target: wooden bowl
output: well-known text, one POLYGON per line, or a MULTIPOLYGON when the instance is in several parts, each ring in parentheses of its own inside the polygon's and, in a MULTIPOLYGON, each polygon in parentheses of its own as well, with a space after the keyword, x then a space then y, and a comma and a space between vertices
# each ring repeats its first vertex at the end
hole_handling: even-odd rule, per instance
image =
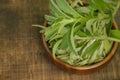
MULTIPOLYGON (((48 44, 45 40, 44 34, 42 34, 42 38, 44 46, 46 50, 46 53, 49 57, 55 64, 56 65, 61 68, 69 72, 76 73, 86 74, 89 73, 96 71, 100 69, 108 63, 112 58, 115 54, 116 51, 118 47, 118 42, 114 42, 113 46, 110 52, 106 58, 100 62, 97 63, 92 65, 79 67, 77 65, 76 67, 68 64, 62 61, 57 58, 54 58, 52 55, 51 51, 48 46, 48 44)), ((118 29, 118 27, 115 20, 113 20, 113 27, 116 29, 118 29)), ((47 22, 45 20, 44 25, 45 26, 47 26, 47 22)))

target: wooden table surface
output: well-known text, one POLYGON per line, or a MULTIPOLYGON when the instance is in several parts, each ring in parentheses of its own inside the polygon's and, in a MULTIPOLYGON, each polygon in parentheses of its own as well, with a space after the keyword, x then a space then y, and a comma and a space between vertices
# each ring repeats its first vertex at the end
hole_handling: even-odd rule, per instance
MULTIPOLYGON (((44 19, 44 14, 47 14, 49 10, 48 4, 49 0, 0 0, 0 80, 120 80, 120 45, 119 47, 116 53, 116 54, 110 63, 102 69, 101 70, 94 73, 85 75, 69 73, 60 69, 53 64, 48 58, 45 54, 45 50, 43 46, 41 38, 41 34, 39 34, 39 28, 37 28, 30 25, 35 24, 42 24, 44 19)), ((120 8, 115 18, 120 28, 120 8)))

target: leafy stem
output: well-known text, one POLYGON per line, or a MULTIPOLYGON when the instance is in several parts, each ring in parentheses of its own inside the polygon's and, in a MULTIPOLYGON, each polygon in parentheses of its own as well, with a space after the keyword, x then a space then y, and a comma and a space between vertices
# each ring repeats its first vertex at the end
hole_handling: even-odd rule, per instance
POLYGON ((95 36, 87 37, 83 37, 75 36, 75 39, 78 40, 107 40, 120 42, 120 39, 112 38, 114 37, 101 36, 95 36))
POLYGON ((120 31, 118 30, 114 30, 110 27, 112 27, 112 21, 120 5, 120 1, 118 0, 88 0, 88 6, 84 5, 84 3, 82 3, 82 0, 75 0, 74 2, 70 0, 71 3, 70 4, 66 1, 68 0, 50 0, 50 8, 51 12, 49 15, 45 15, 45 18, 48 22, 48 27, 46 27, 39 25, 32 25, 34 26, 42 28, 42 33, 44 33, 45 37, 45 39, 49 44, 52 51, 53 57, 56 57, 71 65, 78 66, 88 65, 96 63, 102 60, 106 57, 112 46, 113 41, 117 41, 120 42, 120 31))

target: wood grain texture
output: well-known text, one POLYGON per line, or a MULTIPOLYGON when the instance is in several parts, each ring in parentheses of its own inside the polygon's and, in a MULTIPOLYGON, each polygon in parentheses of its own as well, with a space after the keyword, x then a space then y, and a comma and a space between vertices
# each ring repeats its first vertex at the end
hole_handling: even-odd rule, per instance
MULTIPOLYGON (((49 9, 48 5, 49 0, 0 0, 0 80, 120 80, 120 45, 119 47, 116 54, 110 63, 105 67, 99 71, 91 74, 84 75, 68 73, 60 69, 53 64, 48 58, 45 54, 45 50, 43 46, 43 44, 41 40, 41 34, 39 34, 39 28, 37 28, 30 25, 35 24, 42 24, 44 20, 44 14, 48 14, 49 13, 49 9)), ((120 8, 115 18, 120 28, 120 22, 119 24, 120 18, 120 8)))

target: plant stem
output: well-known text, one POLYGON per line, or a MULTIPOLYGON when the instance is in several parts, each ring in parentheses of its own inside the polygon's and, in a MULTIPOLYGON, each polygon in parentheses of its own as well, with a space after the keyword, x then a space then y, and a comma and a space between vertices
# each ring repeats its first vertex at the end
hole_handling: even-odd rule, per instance
POLYGON ((113 37, 108 37, 109 40, 120 42, 120 39, 112 38, 113 37))
POLYGON ((77 38, 75 35, 75 39, 80 40, 108 40, 120 42, 120 39, 118 39, 110 37, 104 36, 98 37, 94 36, 96 37, 81 37, 77 36, 77 38))
POLYGON ((35 25, 37 24, 31 26, 33 26, 38 27, 44 29, 46 29, 46 27, 41 25, 35 25))

